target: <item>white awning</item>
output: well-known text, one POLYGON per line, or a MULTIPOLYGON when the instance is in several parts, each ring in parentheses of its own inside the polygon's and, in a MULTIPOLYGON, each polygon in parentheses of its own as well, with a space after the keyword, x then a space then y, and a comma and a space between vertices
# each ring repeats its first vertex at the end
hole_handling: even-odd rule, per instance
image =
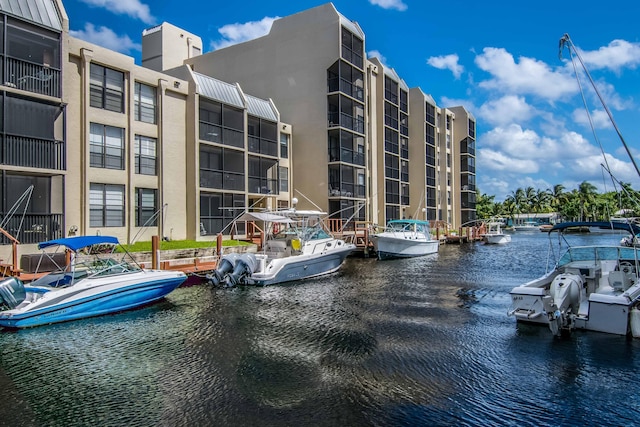
POLYGON ((279 223, 290 223, 294 222, 292 219, 279 215, 273 213, 263 212, 246 212, 239 217, 238 217, 236 221, 259 221, 279 223))

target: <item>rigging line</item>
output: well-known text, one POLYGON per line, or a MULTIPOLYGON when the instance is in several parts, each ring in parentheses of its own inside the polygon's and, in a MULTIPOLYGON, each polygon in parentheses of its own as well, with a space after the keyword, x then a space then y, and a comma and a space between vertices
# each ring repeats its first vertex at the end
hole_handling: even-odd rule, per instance
POLYGON ((155 219, 159 217, 160 212, 164 210, 168 205, 166 202, 163 206, 155 211, 152 216, 147 219, 144 224, 140 227, 139 231, 135 234, 131 241, 131 244, 135 243, 139 235, 143 232, 150 222, 154 221, 155 219))
POLYGON ((295 192, 303 197, 314 206, 317 210, 322 211, 323 211, 319 206, 302 193, 298 190, 296 188, 295 192))
MULTIPOLYGON (((569 47, 569 51, 574 72, 578 86, 580 91, 581 97, 594 138, 598 145, 601 151, 604 161, 608 169, 608 162, 604 148, 597 134, 586 98, 575 61, 575 56, 572 49, 569 47)), ((617 192, 616 186, 614 181, 614 190, 617 192)), ((606 188, 606 182, 605 185, 606 188)))
POLYGON ((624 192, 630 199, 633 202, 638 206, 640 206, 640 201, 634 197, 634 195, 629 192, 622 184, 613 174, 610 170, 609 168, 602 164, 601 163, 602 168, 609 174, 612 180, 620 185, 621 188, 624 192))
POLYGON ((27 196, 29 200, 28 200, 25 206, 25 212, 26 210, 26 206, 28 206, 34 186, 30 185, 25 191, 13 205, 9 210, 0 224, 0 227, 5 228, 9 221, 18 209, 24 200, 27 196))
POLYGON ((626 151, 638 175, 640 176, 640 170, 632 155, 632 154, 614 119, 612 114, 605 102, 583 61, 581 56, 567 33, 566 32, 560 41, 560 54, 564 46, 568 46, 570 53, 572 48, 581 64, 583 69, 608 116, 626 151))

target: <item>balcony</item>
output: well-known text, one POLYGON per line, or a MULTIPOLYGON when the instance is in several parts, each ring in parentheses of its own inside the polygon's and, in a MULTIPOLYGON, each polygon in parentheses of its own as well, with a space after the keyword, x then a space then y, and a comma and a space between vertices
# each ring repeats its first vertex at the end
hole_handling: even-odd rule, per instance
MULTIPOLYGON (((22 244, 34 244, 63 237, 63 214, 27 214, 23 217, 14 216, 5 224, 4 229, 22 244)), ((0 240, 0 244, 11 244, 11 242, 3 235, 0 240)))
POLYGON ((45 169, 62 170, 66 170, 65 153, 65 145, 63 141, 41 139, 11 135, 6 135, 4 140, 0 139, 0 164, 45 169))
POLYGON ((6 68, 4 85, 15 88, 47 96, 61 98, 60 70, 55 69, 41 65, 6 57, 6 68))

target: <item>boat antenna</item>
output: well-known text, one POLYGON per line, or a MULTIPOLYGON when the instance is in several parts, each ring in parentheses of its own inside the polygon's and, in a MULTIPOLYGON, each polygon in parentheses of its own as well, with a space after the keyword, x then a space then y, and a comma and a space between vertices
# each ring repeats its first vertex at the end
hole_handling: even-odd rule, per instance
POLYGON ((298 190, 296 188, 295 192, 304 198, 315 207, 318 211, 322 211, 322 209, 315 203, 302 193, 298 190))
MULTIPOLYGON (((640 170, 634 159, 630 150, 615 121, 611 112, 606 104, 589 72, 584 63, 583 59, 567 33, 565 33, 559 42, 559 57, 562 58, 562 50, 566 47, 569 51, 575 71, 574 53, 581 65, 593 88, 609 118, 625 149, 638 175, 640 176, 640 170)), ((583 88, 580 85, 581 93, 583 88)), ((577 70, 576 72, 576 79, 577 77, 577 70)), ((591 121, 590 115, 589 120, 591 121)))

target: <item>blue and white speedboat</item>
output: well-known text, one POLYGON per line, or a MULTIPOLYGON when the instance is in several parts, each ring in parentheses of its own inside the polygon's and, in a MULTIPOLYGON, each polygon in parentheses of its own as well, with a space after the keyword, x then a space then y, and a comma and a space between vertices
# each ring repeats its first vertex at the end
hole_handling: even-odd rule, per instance
MULTIPOLYGON (((156 270, 145 270, 135 263, 128 253, 119 253, 113 252, 118 244, 117 238, 108 236, 81 236, 52 240, 38 244, 40 249, 60 248, 67 252, 66 262, 57 269, 29 283, 24 283, 16 277, 7 278, 0 282, 0 326, 10 328, 24 328, 113 313, 142 306, 161 299, 181 285, 188 278, 183 272, 156 270)), ((48 257, 47 265, 55 262, 51 252, 44 252, 42 257, 48 257)))

